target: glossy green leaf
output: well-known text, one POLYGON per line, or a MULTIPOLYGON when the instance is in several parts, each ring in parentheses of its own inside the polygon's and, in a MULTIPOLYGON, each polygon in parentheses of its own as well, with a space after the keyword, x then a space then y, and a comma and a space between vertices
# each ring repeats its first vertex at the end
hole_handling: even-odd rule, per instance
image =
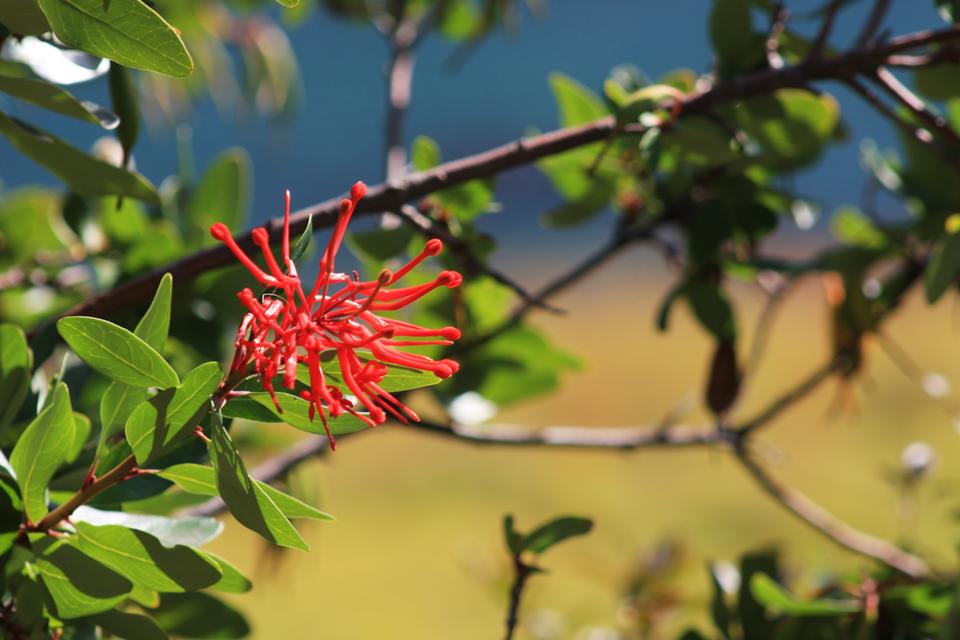
POLYGON ((146 389, 123 384, 116 382, 111 382, 101 397, 99 414, 101 422, 100 440, 99 449, 103 448, 110 437, 122 431, 127 420, 136 407, 148 398, 148 393, 146 389))
POLYGON ((924 273, 924 287, 927 299, 931 304, 937 301, 951 286, 956 284, 960 275, 960 232, 955 233, 948 233, 935 244, 924 273))
POLYGON ((525 537, 522 544, 523 549, 535 553, 542 553, 556 544, 570 538, 587 534, 593 528, 593 523, 590 519, 579 517, 567 516, 554 519, 540 526, 525 537))
POLYGON ((116 511, 107 511, 81 505, 71 516, 73 522, 84 522, 94 526, 117 525, 152 534, 164 547, 174 547, 178 545, 193 547, 199 547, 216 538, 223 530, 223 524, 214 518, 198 517, 183 517, 173 518, 116 511))
POLYGON ((235 567, 227 561, 218 555, 207 552, 200 552, 208 559, 216 563, 222 574, 222 578, 216 583, 208 588, 214 590, 229 593, 244 593, 249 591, 252 587, 252 582, 235 567))
POLYGON ((300 5, 300 0, 274 0, 279 4, 285 7, 290 8, 296 7, 300 5))
POLYGON ((819 616, 832 616, 845 615, 860 612, 862 608, 862 604, 852 599, 829 599, 823 598, 807 601, 799 600, 768 575, 763 573, 757 573, 750 578, 750 590, 756 600, 776 613, 781 613, 796 617, 819 616))
POLYGON ((40 577, 52 598, 58 617, 69 619, 87 616, 112 609, 126 598, 133 586, 128 579, 64 542, 58 542, 45 549, 35 560, 40 577))
POLYGON ((51 30, 49 25, 36 0, 4 0, 0 5, 0 24, 7 27, 11 33, 26 35, 39 35, 51 30))
POLYGON ((111 0, 105 3, 101 0, 38 0, 56 35, 64 42, 93 54, 113 60, 125 66, 177 77, 188 76, 193 69, 193 63, 177 31, 155 11, 139 0, 111 0))
POLYGON ((941 16, 946 22, 951 23, 960 22, 960 0, 933 0, 941 16))
POLYGON ((53 399, 28 426, 18 441, 10 457, 10 463, 16 473, 23 500, 25 513, 30 521, 37 522, 48 512, 45 494, 49 482, 70 451, 75 431, 75 426, 68 387, 60 382, 53 392, 53 399))
POLYGON ((937 64, 939 65, 921 67, 914 72, 914 81, 917 89, 928 98, 935 100, 947 100, 960 97, 960 65, 954 64, 937 64))
POLYGON ((78 534, 73 541, 81 551, 125 576, 134 583, 148 589, 160 592, 174 592, 191 591, 209 587, 220 580, 221 574, 217 564, 207 559, 189 547, 178 545, 171 548, 166 547, 155 537, 145 532, 116 525, 95 526, 78 521, 75 525, 78 534))
POLYGON ((32 366, 32 353, 29 347, 23 330, 15 325, 7 324, 0 324, 0 429, 4 428, 12 422, 20 408, 29 390, 29 383, 32 366))
POLYGON ((42 80, 26 77, 18 77, 16 72, 19 68, 0 63, 0 91, 19 99, 45 109, 110 129, 117 127, 119 121, 116 115, 97 104, 87 101, 80 101, 67 91, 52 83, 42 80))
POLYGON ((210 362, 199 366, 187 374, 180 386, 175 389, 167 389, 139 405, 131 414, 125 425, 126 438, 139 463, 143 464, 167 451, 175 439, 191 427, 199 423, 209 407, 210 398, 217 388, 223 372, 218 363, 210 362))
POLYGON ((108 75, 108 80, 112 106, 114 111, 119 118, 119 124, 116 132, 117 138, 120 142, 124 153, 122 167, 128 167, 133 148, 139 135, 140 113, 138 94, 130 71, 118 63, 111 63, 108 75))
POLYGON ((211 457, 216 473, 218 492, 233 515, 240 523, 259 534, 267 540, 281 546, 304 550, 309 549, 298 532, 262 487, 248 476, 244 463, 221 422, 215 418, 212 425, 211 444, 211 457))
MULTIPOLYGON (((173 482, 185 491, 201 495, 217 496, 216 471, 211 467, 197 464, 185 463, 172 466, 161 471, 158 475, 173 482)), ((285 516, 289 518, 308 518, 322 520, 334 520, 333 516, 317 509, 306 503, 294 497, 284 493, 272 486, 258 480, 254 480, 273 501, 285 516)))
MULTIPOLYGON (((278 420, 298 429, 315 434, 326 434, 320 416, 315 415, 314 419, 310 420, 310 405, 306 400, 288 393, 278 392, 276 395, 282 411, 278 411, 268 393, 251 393, 243 399, 247 402, 255 402, 268 411, 278 420)), ((366 423, 351 414, 345 414, 335 419, 327 418, 331 434, 336 436, 360 431, 368 427, 366 423)), ((225 416, 240 417, 228 408, 224 412, 225 416)), ((242 407, 246 403, 238 403, 242 407)))
POLYGON ((118 382, 134 386, 167 388, 177 386, 179 381, 175 372, 162 356, 141 339, 127 330, 105 320, 91 317, 71 316, 57 321, 57 327, 60 334, 81 359, 98 372, 118 382))
POLYGON ((107 631, 113 636, 127 640, 165 640, 169 637, 149 616, 115 610, 98 614, 89 618, 89 621, 107 631))
POLYGON ((554 73, 549 76, 549 83, 558 107, 561 126, 566 127, 582 124, 595 120, 607 115, 607 110, 601 99, 595 94, 572 78, 560 73, 554 73))
POLYGON ((90 418, 78 412, 73 412, 74 423, 74 427, 69 449, 65 457, 65 462, 73 462, 78 456, 82 450, 90 434, 92 428, 92 424, 90 418))
POLYGON ((687 283, 684 289, 684 293, 695 316, 702 326, 719 340, 723 341, 734 340, 737 332, 733 309, 725 293, 719 285, 699 280, 695 280, 687 283))
POLYGON ((882 231, 875 226, 871 220, 854 207, 847 206, 839 209, 835 212, 831 220, 831 229, 836 237, 848 244, 872 248, 882 248, 888 245, 887 238, 882 231))
POLYGON ((243 615, 222 601, 207 593, 189 593, 187 594, 162 594, 159 607, 150 612, 152 618, 168 633, 175 636, 197 639, 229 639, 247 637, 250 632, 250 627, 243 615))
POLYGON ((764 38, 753 31, 750 9, 750 0, 714 0, 709 20, 709 33, 711 42, 718 59, 718 65, 721 76, 729 76, 739 72, 753 69, 764 61, 764 38))
POLYGON ((216 242, 209 236, 209 227, 216 222, 221 222, 236 232, 243 228, 248 213, 252 180, 252 163, 246 151, 238 147, 226 150, 218 155, 207 169, 191 196, 187 209, 187 219, 195 238, 211 243, 216 242))
POLYGON ((503 519, 502 524, 504 540, 508 550, 514 555, 518 555, 524 550, 523 545, 525 537, 516 530, 514 524, 514 517, 510 514, 506 514, 503 519))
POLYGON ((120 195, 159 204, 159 197, 153 185, 141 175, 120 168, 82 152, 47 132, 31 126, 0 113, 0 132, 15 149, 55 174, 75 192, 83 196, 120 195))

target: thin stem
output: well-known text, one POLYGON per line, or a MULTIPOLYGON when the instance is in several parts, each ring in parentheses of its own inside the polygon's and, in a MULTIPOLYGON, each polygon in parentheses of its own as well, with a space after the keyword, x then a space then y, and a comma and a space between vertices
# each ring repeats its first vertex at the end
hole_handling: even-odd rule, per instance
POLYGON ((921 578, 930 574, 930 568, 924 560, 884 540, 863 532, 840 521, 820 506, 801 493, 776 481, 745 449, 739 449, 735 457, 761 488, 778 503, 793 514, 837 544, 865 556, 873 558, 914 578, 921 578))
POLYGON ((808 60, 814 60, 820 57, 826 45, 833 27, 836 16, 843 3, 843 0, 831 0, 825 11, 824 17, 819 30, 808 52, 808 60))
POLYGON ((513 554, 514 579, 510 590, 509 599, 508 612, 506 620, 506 625, 505 640, 512 640, 519 620, 519 609, 522 596, 525 585, 532 572, 532 568, 523 563, 519 554, 513 554))
POLYGON ((88 502, 97 495, 127 479, 132 471, 136 468, 137 463, 135 455, 131 454, 117 465, 91 483, 80 489, 69 499, 51 511, 30 529, 45 532, 52 529, 69 516, 78 508, 88 502))
POLYGON ((883 21, 890 7, 890 0, 875 0, 873 8, 855 44, 855 48, 860 49, 865 47, 873 40, 883 21))
POLYGON ((754 417, 742 423, 738 428, 738 433, 744 436, 750 435, 770 422, 775 418, 811 393, 817 389, 819 385, 835 373, 840 367, 842 360, 838 358, 833 358, 824 365, 816 369, 799 383, 774 400, 754 417))

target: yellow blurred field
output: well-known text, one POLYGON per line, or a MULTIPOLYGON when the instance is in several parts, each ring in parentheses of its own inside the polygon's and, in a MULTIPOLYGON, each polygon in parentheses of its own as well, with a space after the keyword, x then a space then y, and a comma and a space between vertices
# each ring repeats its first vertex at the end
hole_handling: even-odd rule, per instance
MULTIPOLYGON (((704 559, 734 560, 742 551, 782 544, 787 563, 854 573, 866 563, 807 528, 760 492, 726 452, 718 450, 651 450, 632 453, 476 447, 390 426, 344 442, 337 452, 312 465, 306 477, 317 478, 322 506, 337 516, 337 522, 303 527, 311 554, 268 552, 257 537, 231 523, 213 547, 254 577, 254 590, 233 600, 249 614, 257 638, 495 638, 501 636, 508 566, 501 542, 500 517, 509 510, 522 528, 563 512, 594 517, 595 531, 544 555, 550 575, 532 579, 523 609, 559 634, 520 637, 583 638, 583 627, 618 624, 619 595, 635 559, 665 539, 679 539, 689 552, 673 585, 693 600, 670 624, 704 623, 707 591, 704 559)), ((760 443, 774 475, 800 489, 847 522, 875 534, 909 543, 937 563, 951 562, 960 523, 953 514, 958 505, 958 438, 950 417, 874 345, 870 346, 867 378, 856 385, 857 411, 829 416, 838 388, 833 380, 761 434, 760 443), (884 468, 897 464, 903 447, 918 439, 934 444, 940 457, 936 470, 922 488, 916 518, 897 519, 897 491, 881 479, 884 468)), ((571 312, 563 317, 536 317, 556 340, 585 356, 586 370, 568 377, 560 393, 504 412, 497 421, 536 424, 632 425, 656 422, 685 396, 697 407, 684 422, 704 422, 700 398, 709 345, 683 307, 674 310, 669 334, 657 334, 653 320, 668 274, 646 255, 623 256, 588 286, 579 286, 555 301, 571 312)), ((791 294, 779 314, 767 356, 738 414, 743 417, 826 361, 825 311, 818 282, 811 279, 791 294)), ((887 332, 927 369, 960 381, 956 303, 948 298, 932 309, 914 298, 887 326, 887 332)), ((742 336, 751 336, 760 297, 744 286, 737 288, 742 336)))

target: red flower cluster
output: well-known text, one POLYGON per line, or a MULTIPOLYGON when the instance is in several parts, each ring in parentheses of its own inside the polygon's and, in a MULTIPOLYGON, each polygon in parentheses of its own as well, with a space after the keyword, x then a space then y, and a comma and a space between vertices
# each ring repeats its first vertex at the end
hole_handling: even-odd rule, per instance
POLYGON ((443 271, 429 283, 417 286, 393 288, 394 284, 428 257, 439 254, 443 243, 435 238, 427 242, 420 254, 394 273, 384 268, 374 281, 361 281, 355 271, 352 277, 335 271, 335 258, 356 205, 366 193, 366 186, 360 181, 351 188, 350 198, 341 201, 336 225, 320 261, 319 274, 310 293, 305 293, 289 252, 290 193, 286 194, 280 265, 270 249, 267 230, 259 227, 252 232, 253 242, 261 249, 267 268, 266 273, 237 245, 226 226, 219 222, 211 226, 211 234, 226 245, 263 286, 281 290, 284 296, 266 295, 258 297, 247 287, 237 295, 248 310, 237 332, 231 372, 243 371, 252 363, 264 389, 269 392, 278 410, 282 411, 275 393, 274 378, 282 373, 281 386, 294 390, 298 364, 305 363, 309 372, 310 386, 299 395, 310 403, 310 420, 318 413, 329 437, 326 411, 333 418, 349 412, 372 426, 385 421, 387 412, 403 423, 420 420, 415 412, 379 386, 391 364, 430 372, 444 379, 459 370, 458 362, 447 359, 437 361, 425 356, 398 351, 396 347, 416 345, 449 345, 461 335, 455 327, 431 329, 376 314, 403 308, 438 287, 457 287, 463 278, 454 271, 443 271), (321 364, 321 355, 328 351, 337 356, 344 383, 354 398, 367 409, 368 414, 360 414, 336 386, 328 385, 321 364))

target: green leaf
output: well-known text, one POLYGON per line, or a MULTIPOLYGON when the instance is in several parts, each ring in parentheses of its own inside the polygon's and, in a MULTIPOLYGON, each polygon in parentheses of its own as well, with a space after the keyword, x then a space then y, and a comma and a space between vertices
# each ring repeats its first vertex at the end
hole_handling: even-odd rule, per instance
POLYGON ((552 73, 549 77, 549 84, 555 98, 559 112, 560 126, 568 127, 593 121, 607 115, 607 109, 599 97, 581 84, 570 77, 560 73, 552 73))
MULTIPOLYGON (((110 437, 122 430, 128 418, 135 408, 149 397, 145 389, 112 381, 101 398, 100 409, 101 426, 98 453, 102 453, 103 448, 110 437)), ((162 277, 152 302, 134 330, 134 335, 140 338, 149 346, 158 352, 163 352, 169 330, 172 294, 172 275, 168 273, 162 277)))
POLYGON ((127 420, 136 407, 149 398, 146 389, 123 384, 116 382, 111 382, 101 397, 100 406, 100 412, 101 428, 98 447, 101 451, 112 436, 122 431, 127 420))
POLYGON ((808 601, 799 600, 768 575, 763 573, 755 573, 750 580, 750 589, 753 596, 756 600, 774 612, 796 617, 845 615, 861 611, 863 605, 852 599, 828 599, 824 598, 808 601))
POLYGON ((726 595, 717 577, 715 566, 708 563, 708 572, 711 584, 712 594, 710 610, 714 625, 721 634, 724 639, 728 640, 731 638, 730 627, 733 617, 726 600, 726 595))
POLYGON ((123 150, 123 160, 121 166, 128 167, 133 148, 139 135, 140 113, 138 94, 129 70, 117 63, 111 63, 108 75, 111 103, 114 111, 120 119, 116 134, 123 150))
POLYGON ((186 77, 193 69, 193 62, 176 30, 155 11, 138 0, 38 0, 55 34, 64 42, 95 55, 111 59, 125 66, 159 73, 175 77, 186 77))
POLYGON ((106 612, 90 617, 89 621, 107 631, 113 636, 127 640, 166 640, 168 636, 149 616, 115 610, 106 612))
POLYGON ((186 375, 181 385, 175 389, 167 389, 139 405, 130 416, 125 425, 126 438, 139 463, 144 464, 168 450, 177 437, 184 433, 184 429, 199 423, 202 415, 208 410, 210 398, 217 388, 222 375, 222 370, 217 362, 209 362, 199 366, 186 375))
POLYGON ((517 531, 514 526, 514 518, 512 514, 506 514, 503 519, 503 528, 504 540, 508 550, 514 555, 520 554, 523 550, 524 536, 517 531))
POLYGON ((47 81, 24 77, 16 77, 18 67, 10 66, 6 63, 0 63, 0 91, 24 101, 48 110, 98 125, 106 129, 116 128, 119 122, 117 116, 106 109, 92 102, 78 100, 69 92, 47 81))
POLYGON ((218 492, 235 518, 243 525, 259 534, 267 540, 281 546, 304 550, 309 549, 298 532, 263 488, 249 477, 242 460, 220 420, 216 420, 216 413, 212 426, 211 445, 211 460, 216 471, 218 492))
POLYGON ((38 5, 37 0, 4 0, 0 5, 0 23, 8 28, 11 33, 26 35, 40 35, 51 30, 46 18, 38 5))
MULTIPOLYGON (((216 473, 215 468, 197 464, 185 463, 172 466, 156 474, 173 482, 185 491, 201 495, 214 496, 218 495, 216 473)), ((334 520, 333 516, 317 509, 310 505, 294 497, 284 493, 272 486, 258 480, 254 480, 273 501, 283 514, 288 518, 308 518, 322 520, 334 520)))
POLYGON ((700 324, 720 341, 726 341, 733 340, 736 336, 736 325, 731 305, 725 293, 719 285, 699 280, 695 280, 687 283, 683 290, 691 308, 700 324))
POLYGON ((926 66, 918 68, 914 74, 914 79, 917 90, 929 98, 935 100, 947 100, 960 97, 960 65, 954 64, 940 64, 933 66, 926 66))
POLYGON ((216 538, 223 530, 223 524, 214 518, 198 517, 190 517, 170 518, 162 516, 137 514, 120 511, 107 511, 81 505, 71 516, 73 522, 84 522, 94 526, 117 525, 151 534, 165 547, 173 547, 179 545, 191 547, 199 547, 216 538))
POLYGON ((279 4, 285 7, 289 8, 293 8, 299 6, 301 0, 274 0, 279 4))
POLYGON ((12 422, 26 397, 29 390, 29 383, 32 366, 32 353, 29 347, 23 330, 12 324, 0 324, 0 399, 0 429, 4 428, 12 422))
POLYGON ((405 251, 414 235, 413 229, 406 225, 390 229, 378 228, 367 231, 351 233, 347 239, 349 246, 354 253, 375 263, 382 263, 400 254, 405 251))
POLYGON ((133 586, 128 579, 63 541, 58 541, 46 547, 36 558, 35 562, 42 581, 53 600, 58 617, 69 619, 92 615, 112 609, 126 598, 133 586))
POLYGON ((526 536, 522 544, 522 548, 537 554, 542 553, 551 547, 569 538, 587 534, 593 528, 593 523, 590 519, 570 516, 556 518, 540 526, 526 536))
POLYGON ((426 171, 440 164, 442 158, 439 146, 434 140, 426 136, 421 135, 415 138, 412 144, 411 151, 411 165, 417 171, 426 171))
POLYGON ((126 577, 134 583, 148 589, 160 592, 177 592, 199 590, 210 586, 221 580, 221 573, 217 565, 189 547, 179 545, 169 548, 162 545, 158 539, 148 533, 116 525, 94 526, 81 521, 74 524, 78 534, 72 541, 83 552, 126 577))
POLYGON ((10 457, 10 463, 16 473, 23 500, 25 513, 30 521, 36 523, 48 513, 45 493, 49 482, 70 451, 74 435, 75 427, 68 387, 60 382, 53 391, 53 399, 28 426, 18 441, 10 457))
POLYGON ((222 601, 206 593, 191 593, 187 594, 163 594, 158 608, 150 612, 154 620, 168 633, 175 636, 197 639, 241 638, 249 636, 250 628, 243 615, 222 601))
POLYGON ((209 588, 218 591, 230 593, 244 593, 248 591, 252 588, 252 582, 246 577, 235 567, 227 561, 219 556, 208 552, 200 552, 206 557, 217 564, 222 574, 222 578, 216 583, 209 588))
POLYGON ((58 331, 79 357, 95 370, 118 382, 140 387, 155 386, 161 388, 176 387, 179 381, 175 372, 162 356, 141 339, 127 330, 103 319, 80 316, 64 317, 57 322, 58 331))
POLYGON ((90 434, 92 428, 92 424, 90 418, 78 412, 73 412, 74 424, 74 428, 70 447, 65 457, 65 462, 73 462, 81 452, 90 434))
MULTIPOLYGON (((252 393, 244 397, 231 400, 224 409, 223 415, 230 417, 246 417, 244 410, 252 402, 260 405, 255 415, 261 415, 260 409, 265 409, 272 414, 277 421, 284 422, 293 427, 313 434, 326 434, 320 416, 315 415, 314 421, 310 419, 310 404, 306 400, 288 393, 277 392, 276 396, 282 411, 278 411, 268 393, 252 393)), ((327 418, 331 434, 337 436, 360 431, 368 427, 366 423, 351 414, 345 414, 335 419, 327 418)), ((249 419, 259 419, 255 417, 249 419)))
POLYGON ((140 175, 120 168, 86 154, 66 143, 49 133, 31 126, 0 113, 0 132, 15 149, 58 176, 75 193, 89 197, 108 195, 119 195, 159 204, 159 196, 152 184, 140 175))
POLYGON ((831 220, 831 228, 835 236, 847 244, 872 248, 884 248, 889 244, 887 238, 883 232, 875 226, 871 220, 854 207, 846 206, 836 210, 831 220))
POLYGON ((753 69, 764 61, 764 38, 753 31, 749 0, 714 0, 709 20, 709 34, 713 48, 717 55, 720 75, 726 77, 736 73, 753 69))
POLYGON ((297 240, 294 246, 291 250, 291 259, 294 263, 301 257, 302 257, 309 247, 312 239, 313 231, 312 212, 308 217, 307 223, 303 231, 297 240))
POLYGON ((252 171, 251 161, 246 151, 241 148, 232 148, 223 152, 211 163, 191 196, 187 209, 187 219, 195 238, 202 239, 206 242, 216 242, 209 236, 209 227, 216 222, 221 222, 234 231, 239 231, 244 225, 248 211, 250 198, 252 171))
POLYGON ((924 272, 924 286, 927 299, 931 304, 937 301, 952 285, 956 283, 960 274, 960 232, 947 234, 935 244, 928 263, 924 272))

